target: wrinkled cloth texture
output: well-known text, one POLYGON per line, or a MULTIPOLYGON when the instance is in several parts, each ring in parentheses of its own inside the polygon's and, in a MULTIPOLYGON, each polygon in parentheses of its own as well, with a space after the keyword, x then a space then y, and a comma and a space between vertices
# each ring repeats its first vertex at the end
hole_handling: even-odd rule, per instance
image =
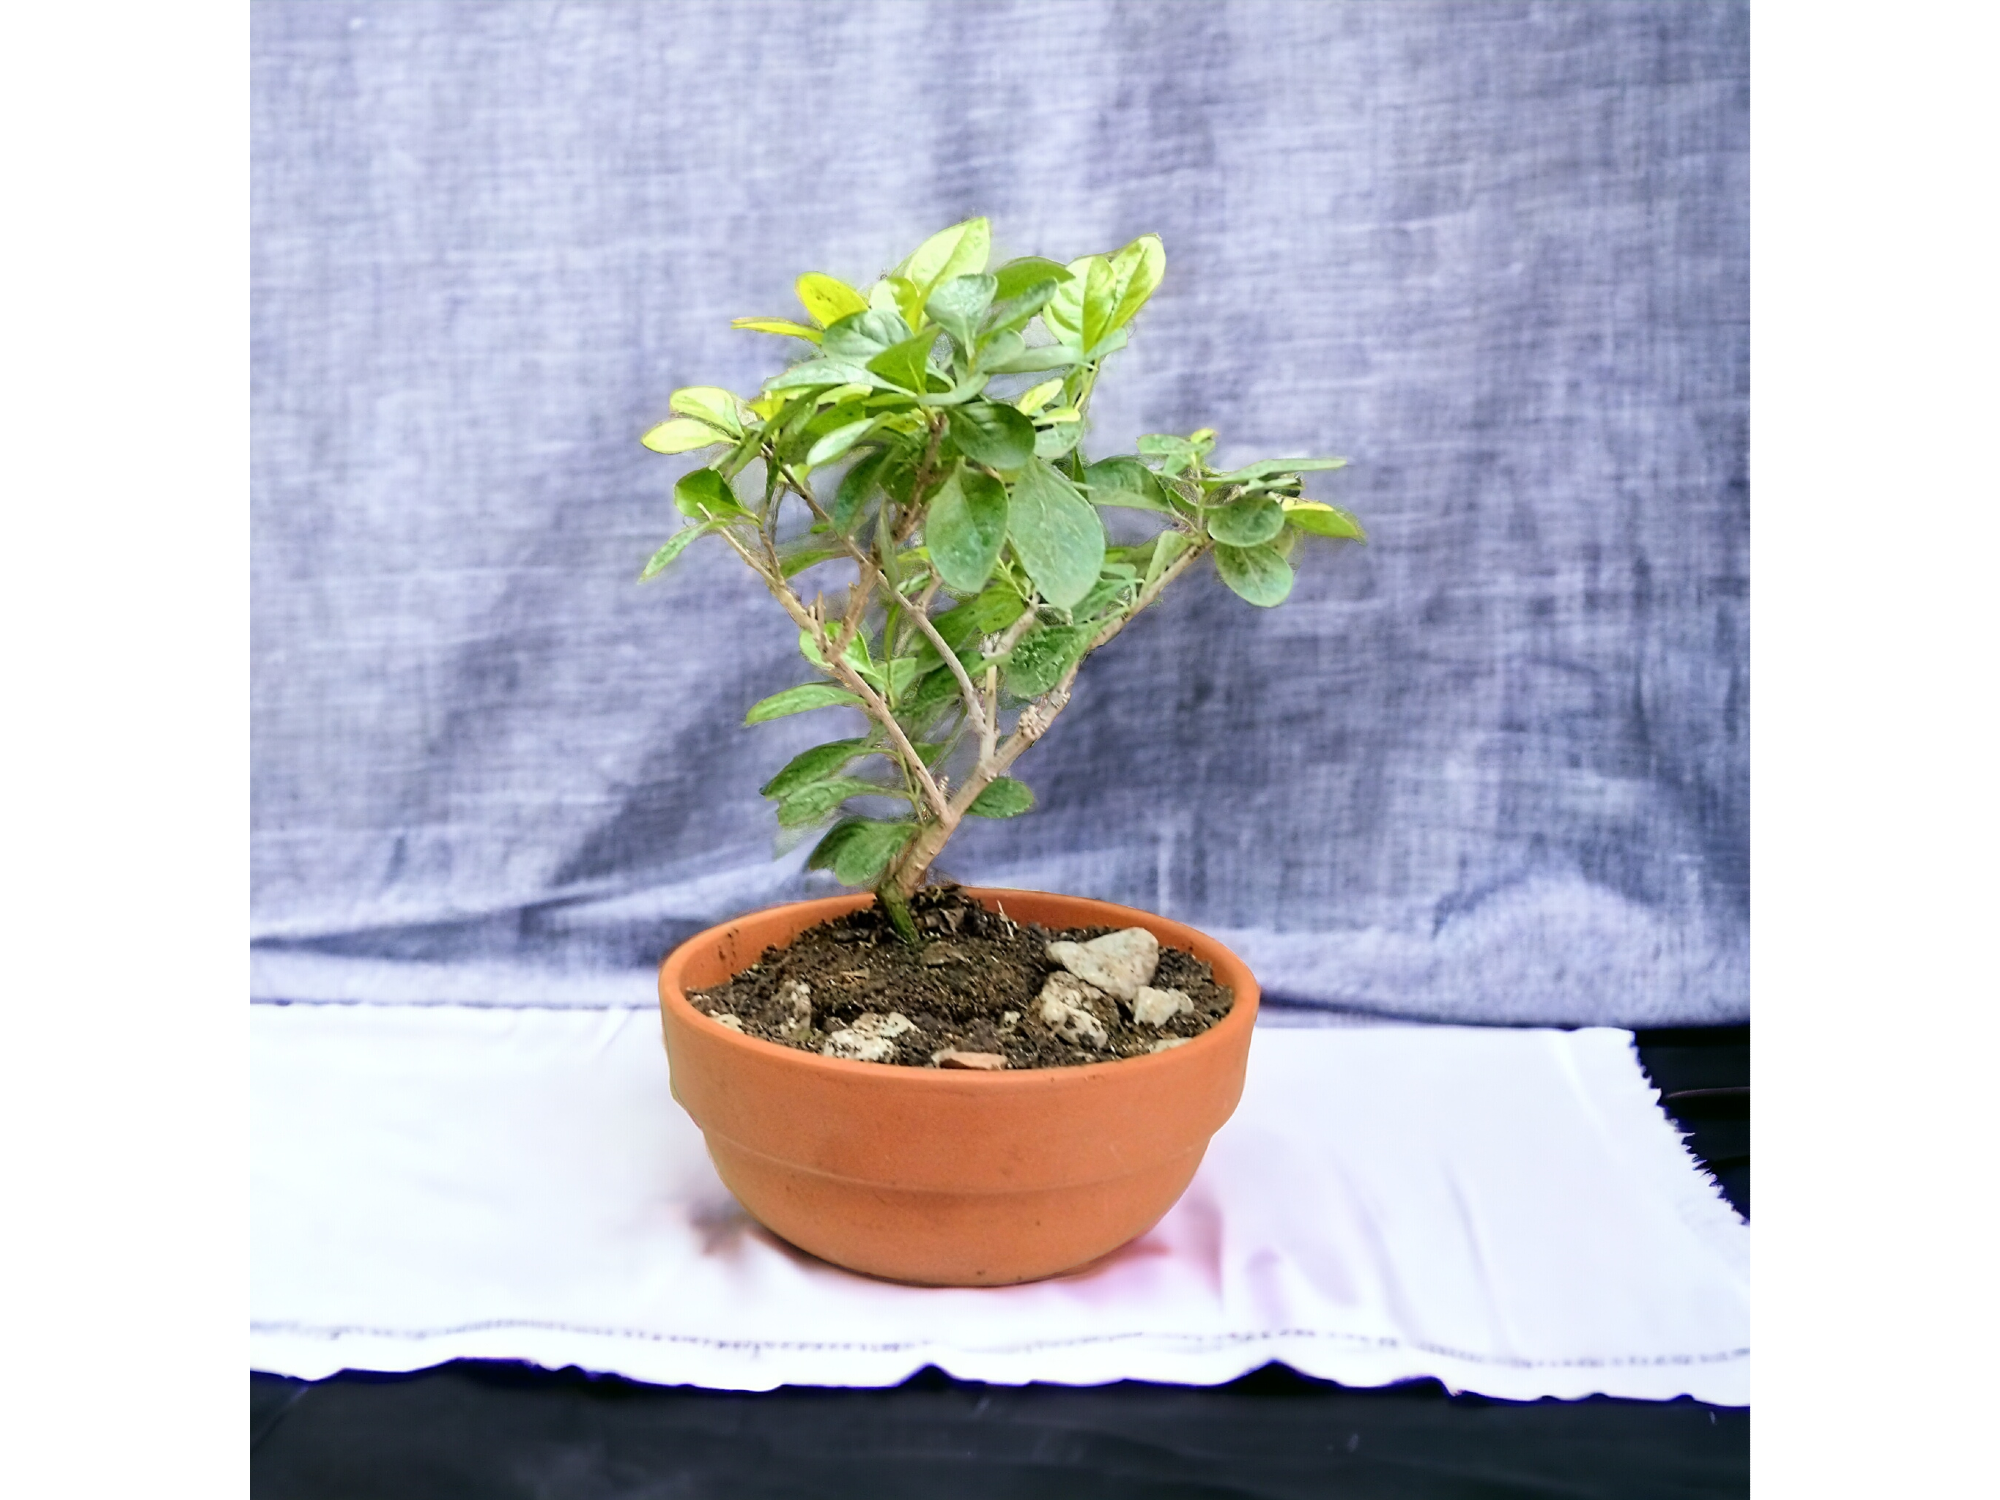
POLYGON ((634 577, 677 524, 670 483, 692 464, 637 445, 679 385, 756 386, 789 346, 727 326, 732 315, 797 316, 790 283, 809 268, 865 283, 938 227, 986 213, 1002 252, 1073 256, 1161 233, 1167 280, 1102 378, 1089 452, 1128 451, 1139 433, 1217 427, 1219 460, 1336 452, 1352 462, 1307 489, 1362 516, 1369 545, 1309 547, 1290 603, 1258 611, 1199 572, 1088 663, 1069 713, 1018 767, 1041 804, 1028 817, 968 827, 941 862, 951 878, 1100 896, 1201 925, 1244 954, 1279 999, 1432 1019, 1626 1025, 1736 1021, 1748 1016, 1747 7, 1736 3, 519 3, 253 5, 253 995, 263 998, 646 1005, 660 954, 703 925, 829 888, 797 848, 777 858, 761 784, 796 750, 849 729, 839 710, 744 729, 749 704, 807 677, 789 621, 712 541, 643 588, 634 577))
POLYGON ((1511 1399, 1613 1395, 1745 1405, 1750 1397, 1748 1231, 1678 1140, 1622 1031, 1387 1025, 1260 1030, 1240 1107, 1215 1137, 1190 1188, 1154 1230, 1082 1273, 999 1290, 908 1288, 853 1275, 792 1249, 745 1216, 715 1175, 694 1124, 672 1103, 657 1014, 621 1009, 294 1005, 252 1007, 252 1368, 316 1379, 343 1368, 410 1371, 455 1358, 517 1359, 668 1384, 751 1390, 791 1385, 893 1385, 929 1364, 965 1380, 1091 1384, 1127 1379, 1213 1385, 1278 1359, 1299 1372, 1357 1387, 1433 1375, 1452 1388, 1511 1399))

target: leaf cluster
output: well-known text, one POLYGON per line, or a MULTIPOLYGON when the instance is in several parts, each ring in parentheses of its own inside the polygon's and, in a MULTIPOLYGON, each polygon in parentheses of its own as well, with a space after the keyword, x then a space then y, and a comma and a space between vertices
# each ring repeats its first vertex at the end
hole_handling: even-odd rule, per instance
POLYGON ((1143 436, 1132 453, 1087 460, 1082 446, 1099 368, 1120 348, 1165 275, 1165 249, 1156 235, 1064 264, 1031 256, 991 267, 991 229, 983 217, 942 230, 864 290, 817 271, 796 282, 804 318, 744 317, 733 326, 794 341, 801 354, 747 398, 713 386, 674 391, 668 416, 641 440, 659 454, 705 454, 672 492, 686 523, 647 562, 641 580, 656 577, 699 537, 717 536, 757 573, 799 627, 799 651, 817 677, 753 705, 748 724, 834 706, 861 710, 868 732, 807 749, 763 786, 783 831, 828 828, 808 861, 848 884, 913 888, 963 816, 1012 817, 1034 805, 1031 791, 1004 773, 1064 706, 1077 667, 1202 555, 1213 552, 1222 582, 1251 604, 1273 607, 1289 595, 1299 538, 1365 539, 1348 512, 1303 496, 1303 475, 1341 467, 1342 459, 1280 459, 1219 473, 1208 464, 1215 433, 1143 436), (1138 545, 1111 545, 1100 513, 1108 507, 1153 513, 1161 527, 1138 545), (801 582, 839 564, 845 588, 833 599, 801 582))

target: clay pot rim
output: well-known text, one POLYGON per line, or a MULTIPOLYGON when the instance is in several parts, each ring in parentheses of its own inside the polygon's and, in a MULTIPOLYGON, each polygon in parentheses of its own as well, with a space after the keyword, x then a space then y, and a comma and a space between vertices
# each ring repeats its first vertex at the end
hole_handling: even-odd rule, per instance
MULTIPOLYGON (((853 893, 765 907, 704 929, 675 946, 659 967, 658 988, 662 1009, 706 1028, 705 1035, 745 1058, 783 1063, 834 1078, 876 1078, 884 1087, 960 1091, 968 1087, 1019 1090, 1086 1082, 1115 1071, 1120 1078, 1133 1079, 1136 1069, 1172 1070, 1254 1024, 1261 990, 1247 964, 1217 940, 1195 928, 1149 912, 1091 898, 1022 889, 965 886, 964 893, 986 905, 990 897, 1029 896, 1077 902, 1096 911, 1130 919, 1123 926, 1146 926, 1165 942, 1160 929, 1170 929, 1185 952, 1204 945, 1240 971, 1240 982, 1227 982, 1235 995, 1229 1014, 1183 1046, 1141 1056, 1089 1064, 989 1071, 885 1064, 830 1057, 733 1031, 693 1007, 679 977, 689 957, 702 946, 721 941, 727 931, 750 917, 794 909, 807 916, 798 931, 872 903, 872 892, 853 893)), ((1111 925, 1091 921, 1074 925, 1111 925)))

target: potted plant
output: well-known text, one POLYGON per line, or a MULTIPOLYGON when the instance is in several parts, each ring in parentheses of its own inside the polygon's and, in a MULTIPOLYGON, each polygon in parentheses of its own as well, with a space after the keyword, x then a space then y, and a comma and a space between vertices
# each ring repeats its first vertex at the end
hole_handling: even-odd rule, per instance
POLYGON ((976 218, 936 234, 864 292, 818 272, 796 284, 808 321, 738 318, 735 326, 800 341, 802 354, 747 399, 713 386, 681 389, 643 443, 660 454, 710 453, 673 486, 685 522, 644 568, 653 579, 695 541, 711 536, 757 576, 790 619, 814 678, 751 706, 747 724, 833 707, 861 715, 865 727, 795 755, 764 787, 786 838, 824 829, 807 862, 858 893, 772 909, 696 935, 663 962, 659 991, 675 1095, 702 1129, 721 1177, 755 1218, 801 1248, 869 1274, 925 1284, 990 1285, 1058 1274, 1097 1259, 1148 1228, 1177 1199, 1240 1093, 1258 987, 1246 967, 1213 939, 1163 918, 1081 898, 931 884, 934 863, 965 819, 1018 816, 1035 798, 1010 772, 1066 708, 1081 664, 1204 558, 1243 600, 1267 608, 1286 599, 1303 538, 1364 539, 1352 515, 1302 495, 1302 475, 1343 461, 1300 457, 1214 470, 1214 431, 1141 437, 1134 453, 1088 460, 1082 446, 1098 374, 1163 278, 1165 250, 1155 235, 1065 264, 1029 256, 990 269, 990 226, 976 218), (1099 513, 1107 507, 1139 512, 1158 523, 1142 540, 1113 545, 1099 513))

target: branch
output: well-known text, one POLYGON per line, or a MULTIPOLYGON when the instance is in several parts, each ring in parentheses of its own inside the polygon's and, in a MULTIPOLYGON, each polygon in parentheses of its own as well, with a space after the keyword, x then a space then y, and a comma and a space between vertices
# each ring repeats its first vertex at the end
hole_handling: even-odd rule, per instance
POLYGON ((914 531, 916 519, 922 512, 924 493, 934 475, 935 463, 946 428, 944 417, 940 413, 932 429, 929 445, 912 479, 910 508, 900 520, 893 533, 893 544, 900 545, 914 531))
POLYGON ((990 654, 997 658, 1005 656, 1018 643, 1022 636, 1038 622, 1039 600, 1031 596, 1026 602, 1026 608, 1001 636, 995 648, 990 654))
POLYGON ((967 670, 955 651, 949 648, 925 612, 920 608, 913 612, 913 618, 928 640, 939 653, 957 680, 969 714, 975 722, 984 724, 986 720, 983 701, 967 670))
POLYGON ((820 643, 829 660, 841 660, 861 629, 868 601, 881 577, 872 557, 859 550, 848 536, 835 527, 806 484, 788 465, 780 465, 780 471, 785 485, 806 503, 816 518, 826 525, 829 534, 835 536, 858 567, 857 579, 845 607, 836 649, 827 650, 827 642, 822 639, 820 643))
POLYGON ((758 575, 796 623, 815 638, 830 676, 863 701, 867 713, 886 731, 906 765, 918 781, 935 816, 941 820, 950 817, 950 804, 883 698, 844 662, 844 658, 828 653, 825 629, 778 574, 768 571, 735 534, 725 528, 719 534, 758 575))
MULTIPOLYGON (((1152 585, 1141 592, 1131 607, 1109 623, 1087 646, 1083 656, 1109 642, 1134 618, 1153 603, 1169 584, 1209 550, 1212 544, 1205 538, 1196 537, 1186 551, 1165 569, 1152 585)), ((1064 686, 1073 679, 1084 657, 1080 656, 1063 680, 1064 686)))
MULTIPOLYGON (((978 796, 1044 734, 1068 704, 1073 683, 1084 657, 1111 639, 1134 617, 1156 600, 1160 593, 1210 548, 1202 538, 1165 569, 1153 585, 1141 591, 1131 607, 1103 628, 1050 692, 1024 710, 1005 742, 986 750, 952 798, 945 814, 921 829, 892 865, 887 883, 907 899, 915 890, 978 796)), ((1032 602, 1003 638, 1009 649, 1036 621, 1032 602)))
POLYGON ((980 719, 981 729, 979 762, 983 764, 992 757, 997 746, 998 708, 998 665, 990 663, 986 669, 984 689, 984 711, 980 719))
POLYGON ((992 780, 997 779, 1026 749, 1041 737, 1068 703, 1071 689, 1085 657, 1115 637, 1139 613, 1152 604, 1163 590, 1208 550, 1209 542, 1200 540, 1169 565, 1153 584, 1140 592, 1131 607, 1106 624, 1071 664, 1054 688, 1024 711, 1007 740, 977 766, 952 802, 960 814, 992 780))
POLYGON ((839 537, 842 546, 853 559, 872 576, 868 591, 878 588, 894 603, 909 607, 912 618, 952 671, 957 679, 969 711, 977 722, 985 722, 980 696, 957 654, 948 647, 928 617, 927 606, 935 591, 935 583, 911 608, 911 602, 894 596, 882 574, 845 534, 840 533, 813 497, 797 487, 793 480, 795 490, 819 519, 826 523, 830 533, 839 537))

